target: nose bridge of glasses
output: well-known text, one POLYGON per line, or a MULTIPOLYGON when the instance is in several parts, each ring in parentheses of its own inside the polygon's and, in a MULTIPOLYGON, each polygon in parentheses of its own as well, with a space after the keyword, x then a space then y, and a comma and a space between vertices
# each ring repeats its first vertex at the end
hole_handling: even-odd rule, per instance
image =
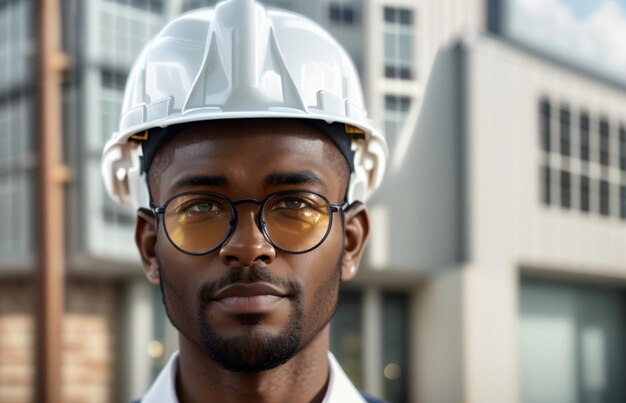
POLYGON ((257 199, 249 198, 245 198, 243 199, 239 199, 231 202, 235 211, 237 215, 237 224, 233 231, 237 231, 242 225, 242 220, 244 225, 252 224, 262 235, 263 231, 262 232, 261 224, 259 218, 260 212, 260 208, 263 203, 257 199), (252 204, 257 206, 247 209, 240 209, 237 207, 247 204, 252 204), (249 217, 250 223, 245 222, 249 217))

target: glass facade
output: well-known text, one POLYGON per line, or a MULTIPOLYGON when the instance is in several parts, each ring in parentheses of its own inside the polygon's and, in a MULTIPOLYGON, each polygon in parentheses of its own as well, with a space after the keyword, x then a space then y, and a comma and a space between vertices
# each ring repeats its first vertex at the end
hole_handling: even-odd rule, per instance
POLYGON ((0 116, 0 207, 0 266, 29 264, 34 252, 34 226, 36 222, 33 216, 35 195, 35 152, 33 117, 34 113, 32 80, 34 60, 33 45, 33 2, 29 0, 0 2, 0 67, 0 116))
POLYGON ((86 44, 94 44, 77 57, 86 57, 82 94, 85 98, 96 101, 82 103, 85 117, 81 124, 79 137, 87 137, 82 142, 84 149, 80 154, 78 165, 82 166, 81 185, 81 205, 90 207, 83 210, 86 218, 82 223, 82 231, 87 235, 82 240, 84 248, 90 256, 110 258, 114 256, 116 260, 138 262, 133 239, 135 213, 129 209, 122 208, 113 202, 105 191, 100 172, 100 158, 104 144, 117 129, 123 98, 126 77, 134 60, 153 36, 162 28, 166 21, 166 3, 160 0, 101 0, 96 2, 90 2, 85 12, 88 17, 83 24, 91 24, 98 29, 84 31, 87 35, 86 44))
POLYGON ((622 381, 626 368, 626 348, 623 342, 626 338, 626 294, 619 289, 586 287, 535 281, 523 281, 521 289, 520 355, 521 363, 521 386, 523 403, 581 403, 586 402, 609 403, 626 401, 626 384, 622 381))
POLYGON ((330 342, 331 350, 341 364, 344 370, 356 387, 361 389, 364 387, 363 370, 364 365, 363 348, 363 320, 362 316, 363 302, 361 293, 356 291, 343 291, 340 295, 339 301, 331 326, 331 335, 330 342))
POLYGON ((390 402, 409 402, 408 392, 409 378, 409 361, 408 357, 409 345, 409 314, 408 310, 409 304, 409 297, 404 293, 396 293, 388 292, 383 294, 382 308, 383 347, 383 360, 384 392, 383 396, 390 402))
POLYGON ((151 38, 159 32, 165 22, 163 15, 163 4, 157 1, 119 0, 113 2, 104 0, 98 3, 100 7, 99 19, 100 33, 100 44, 99 49, 103 63, 128 68, 151 38), (144 7, 136 7, 139 3, 144 7))
POLYGON ((409 296, 406 292, 381 291, 381 297, 374 306, 377 313, 366 311, 364 291, 358 290, 345 290, 340 293, 339 302, 331 324, 330 348, 346 373, 358 389, 367 390, 365 382, 366 372, 374 371, 375 376, 379 376, 383 379, 381 397, 391 403, 403 403, 409 401, 409 377, 410 373, 409 350, 409 331, 410 325, 409 296), (382 368, 366 368, 366 354, 376 354, 372 351, 379 349, 365 344, 364 333, 366 319, 381 323, 381 343, 380 347, 382 368), (372 314, 380 317, 373 318, 372 314))

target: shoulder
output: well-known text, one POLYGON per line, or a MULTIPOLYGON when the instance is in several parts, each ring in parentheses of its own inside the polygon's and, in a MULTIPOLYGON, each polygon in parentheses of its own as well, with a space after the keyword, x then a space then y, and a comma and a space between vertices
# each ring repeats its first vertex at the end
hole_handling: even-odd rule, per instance
POLYGON ((359 392, 363 398, 367 403, 386 403, 386 401, 378 398, 367 393, 362 391, 359 391, 359 392))

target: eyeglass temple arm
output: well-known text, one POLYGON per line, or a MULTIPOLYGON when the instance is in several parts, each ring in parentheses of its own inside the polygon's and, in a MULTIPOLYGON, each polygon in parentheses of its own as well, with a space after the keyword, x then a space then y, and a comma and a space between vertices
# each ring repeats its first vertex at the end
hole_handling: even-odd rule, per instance
POLYGON ((342 212, 346 210, 349 206, 350 204, 347 200, 340 204, 329 204, 329 209, 330 207, 331 212, 342 212))

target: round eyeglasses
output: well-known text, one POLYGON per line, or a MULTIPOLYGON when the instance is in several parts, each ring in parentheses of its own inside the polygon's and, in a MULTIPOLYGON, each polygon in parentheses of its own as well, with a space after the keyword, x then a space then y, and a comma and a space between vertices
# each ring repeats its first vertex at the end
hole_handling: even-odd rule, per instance
POLYGON ((272 193, 262 200, 249 198, 232 201, 222 194, 210 192, 187 192, 175 195, 169 199, 161 206, 151 208, 154 213, 163 217, 165 232, 170 242, 180 251, 192 255, 202 255, 212 253, 221 247, 233 234, 238 224, 237 205, 251 203, 259 205, 259 210, 255 216, 256 225, 267 241, 277 249, 288 253, 297 254, 309 252, 323 243, 330 231, 332 225, 333 213, 344 211, 349 205, 347 201, 340 204, 331 204, 323 195, 310 191, 291 190, 272 193))

